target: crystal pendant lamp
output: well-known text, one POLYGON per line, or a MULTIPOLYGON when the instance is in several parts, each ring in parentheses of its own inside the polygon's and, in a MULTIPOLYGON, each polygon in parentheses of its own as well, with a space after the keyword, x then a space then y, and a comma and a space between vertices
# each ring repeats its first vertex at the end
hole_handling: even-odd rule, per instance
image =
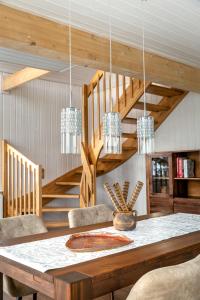
POLYGON ((61 112, 61 153, 66 154, 76 154, 80 153, 81 131, 81 110, 75 107, 72 107, 72 73, 72 69, 71 48, 71 1, 69 0, 69 46, 70 76, 70 87, 69 91, 70 103, 70 107, 63 108, 61 112))
POLYGON ((113 112, 112 88, 111 78, 112 74, 112 51, 111 20, 111 14, 110 12, 109 19, 109 25, 110 45, 110 62, 109 83, 109 92, 110 108, 110 112, 104 113, 103 124, 104 148, 104 153, 107 154, 120 154, 121 152, 121 123, 120 114, 117 112, 113 112))
POLYGON ((154 152, 154 119, 153 117, 148 115, 147 113, 146 106, 146 92, 145 88, 146 82, 145 65, 145 61, 144 42, 144 17, 143 19, 143 52, 142 50, 143 56, 143 72, 144 92, 144 112, 143 116, 139 117, 137 120, 137 129, 138 149, 138 153, 141 154, 146 154, 154 152))

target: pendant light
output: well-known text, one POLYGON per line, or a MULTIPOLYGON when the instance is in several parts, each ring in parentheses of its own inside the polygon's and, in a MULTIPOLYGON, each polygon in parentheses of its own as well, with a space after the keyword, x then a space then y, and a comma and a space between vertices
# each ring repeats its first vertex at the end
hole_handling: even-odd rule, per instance
POLYGON ((121 121, 119 112, 113 112, 113 108, 112 89, 112 42, 111 21, 111 7, 109 4, 109 40, 110 60, 109 81, 109 96, 110 108, 110 112, 104 114, 103 121, 103 125, 104 147, 104 153, 107 154, 120 154, 121 152, 121 121))
MULTIPOLYGON (((139 117, 137 120, 137 129, 138 149, 138 153, 141 154, 146 154, 154 152, 154 119, 153 117, 148 115, 147 113, 146 106, 146 91, 145 87, 146 83, 146 79, 145 60, 145 44, 144 39, 145 41, 144 26, 144 6, 143 9, 143 17, 142 38, 142 54, 143 74, 144 94, 144 109, 143 116, 139 117)), ((143 3, 146 0, 142 0, 143 3)))
POLYGON ((80 109, 77 108, 72 106, 72 69, 71 38, 71 0, 68 0, 69 20, 69 67, 70 75, 69 94, 70 106, 62 109, 61 114, 61 153, 66 154, 77 154, 80 152, 81 130, 81 113, 80 109))

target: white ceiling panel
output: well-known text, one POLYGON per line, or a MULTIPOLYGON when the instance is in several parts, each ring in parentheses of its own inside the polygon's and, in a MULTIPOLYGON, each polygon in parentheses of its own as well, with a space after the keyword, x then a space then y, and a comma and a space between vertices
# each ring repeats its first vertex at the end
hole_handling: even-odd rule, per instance
MULTIPOLYGON (((163 56, 171 58, 184 63, 200 67, 200 0, 149 0, 145 1, 139 0, 71 0, 72 14, 72 23, 75 27, 95 33, 104 36, 108 36, 108 25, 109 13, 111 10, 111 18, 113 35, 113 39, 135 46, 140 48, 142 43, 142 21, 144 13, 143 6, 145 6, 145 39, 146 49, 152 52, 157 53, 163 56)), ((68 23, 68 0, 2 0, 1 3, 15 7, 63 23, 68 23)))

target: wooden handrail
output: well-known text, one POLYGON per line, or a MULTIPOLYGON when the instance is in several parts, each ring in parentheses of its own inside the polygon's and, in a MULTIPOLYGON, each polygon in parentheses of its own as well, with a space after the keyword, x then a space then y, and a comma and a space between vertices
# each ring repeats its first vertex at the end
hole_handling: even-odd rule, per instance
POLYGON ((4 217, 8 217, 25 214, 34 214, 41 215, 42 207, 42 199, 41 195, 42 181, 42 167, 34 163, 21 153, 12 146, 8 144, 4 139, 1 143, 2 151, 2 188, 4 199, 4 217))

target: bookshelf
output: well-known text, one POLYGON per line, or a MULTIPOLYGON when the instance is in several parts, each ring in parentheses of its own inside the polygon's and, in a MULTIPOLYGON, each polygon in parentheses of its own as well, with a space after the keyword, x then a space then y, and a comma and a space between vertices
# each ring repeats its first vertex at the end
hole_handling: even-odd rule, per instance
POLYGON ((200 150, 190 150, 188 151, 155 153, 151 155, 147 155, 146 157, 147 175, 146 173, 147 185, 148 207, 148 212, 181 212, 196 213, 200 214, 200 150), (182 167, 182 174, 177 166, 182 167), (193 177, 179 177, 182 176, 188 175, 193 177), (183 165, 187 168, 184 171, 183 165), (182 159, 182 165, 180 162, 182 159), (188 165, 190 169, 188 170, 188 165))

